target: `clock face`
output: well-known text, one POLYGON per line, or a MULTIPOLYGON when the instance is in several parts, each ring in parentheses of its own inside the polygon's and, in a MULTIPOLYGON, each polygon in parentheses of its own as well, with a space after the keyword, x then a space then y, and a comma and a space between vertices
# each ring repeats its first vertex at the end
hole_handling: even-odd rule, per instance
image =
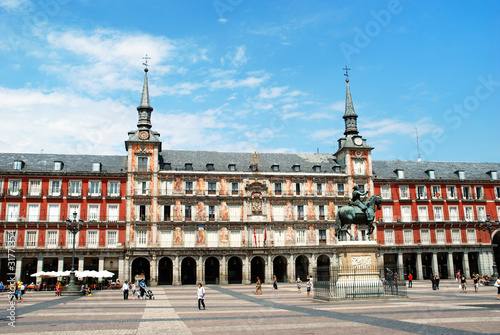
POLYGON ((139 133, 139 137, 141 140, 145 140, 148 139, 149 135, 150 134, 146 131, 142 131, 139 133))
POLYGON ((363 144, 363 140, 359 137, 355 137, 353 140, 354 144, 359 146, 363 144))

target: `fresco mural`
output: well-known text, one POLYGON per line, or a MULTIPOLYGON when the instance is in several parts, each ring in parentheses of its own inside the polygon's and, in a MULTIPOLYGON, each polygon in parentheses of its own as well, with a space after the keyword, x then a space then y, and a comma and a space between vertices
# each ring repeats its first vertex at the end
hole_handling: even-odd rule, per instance
POLYGON ((294 212, 292 204, 289 202, 287 202, 285 206, 285 220, 294 220, 294 212))
POLYGON ((289 245, 294 245, 295 243, 295 232, 292 227, 287 227, 286 234, 286 244, 289 245))
POLYGON ((228 184, 225 177, 222 177, 220 180, 220 187, 219 194, 222 195, 227 195, 228 193, 228 184))
POLYGON ((328 203, 327 212, 327 219, 330 220, 334 220, 335 218, 335 206, 332 200, 328 203))
POLYGON ((196 194, 201 195, 205 194, 205 184, 204 179, 203 177, 199 177, 196 186, 196 194))
POLYGON ((337 239, 335 235, 335 225, 331 225, 329 231, 329 243, 332 244, 336 243, 337 239))
POLYGON ((183 190, 183 186, 182 181, 180 177, 176 177, 174 183, 174 194, 182 194, 183 190))
POLYGON ((180 201, 176 201, 174 207, 174 220, 177 221, 182 221, 183 217, 182 210, 182 206, 180 201))
POLYGON ((203 202, 198 202, 196 216, 196 220, 201 221, 205 221, 206 219, 206 212, 205 207, 203 202))
POLYGON ((183 233, 181 228, 180 227, 176 227, 174 231, 174 233, 173 242, 174 246, 183 246, 183 233))
POLYGON ((196 246, 200 247, 201 246, 205 246, 206 244, 206 232, 203 227, 199 227, 199 228, 196 232, 196 246))
POLYGON ((335 190, 333 180, 328 180, 327 184, 326 185, 326 195, 333 196, 334 194, 334 188, 335 190))
POLYGON ((315 212, 315 207, 313 201, 309 201, 308 203, 307 216, 307 220, 314 220, 316 219, 315 212))
POLYGON ((219 208, 219 220, 224 221, 229 221, 229 215, 228 208, 226 204, 226 202, 222 201, 219 208))
POLYGON ((284 188, 285 195, 293 195, 293 187, 290 179, 286 179, 285 183, 284 188))
POLYGON ((306 195, 313 195, 313 184, 312 179, 309 179, 306 181, 305 190, 306 195))
POLYGON ((310 245, 315 245, 316 243, 316 231, 314 227, 315 226, 309 226, 307 232, 307 244, 310 245))
POLYGON ((219 245, 224 246, 228 246, 229 244, 229 232, 227 228, 228 227, 223 227, 220 229, 219 236, 219 245))

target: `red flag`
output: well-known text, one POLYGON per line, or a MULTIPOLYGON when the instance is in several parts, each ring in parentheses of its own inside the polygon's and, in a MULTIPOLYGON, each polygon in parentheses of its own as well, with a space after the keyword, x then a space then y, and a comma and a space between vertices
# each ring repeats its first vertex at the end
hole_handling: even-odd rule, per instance
POLYGON ((264 231, 264 245, 267 239, 267 228, 265 228, 264 231))
POLYGON ((257 242, 256 229, 254 224, 254 234, 255 246, 257 246, 257 242))

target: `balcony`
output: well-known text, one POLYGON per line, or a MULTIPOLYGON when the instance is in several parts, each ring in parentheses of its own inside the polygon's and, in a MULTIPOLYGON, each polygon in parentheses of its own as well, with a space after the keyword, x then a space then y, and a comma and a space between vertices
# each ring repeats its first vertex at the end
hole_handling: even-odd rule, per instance
POLYGON ((39 189, 30 189, 25 191, 26 197, 27 198, 42 198, 42 191, 39 189))
POLYGON ((112 193, 108 192, 106 196, 106 198, 113 199, 117 199, 121 198, 121 192, 116 193, 112 193))
POLYGON ((102 189, 100 188, 97 190, 93 190, 89 189, 87 192, 87 197, 90 198, 102 198, 102 189))
POLYGON ((67 193, 67 197, 69 198, 73 198, 77 199, 78 198, 82 198, 82 192, 80 191, 76 192, 72 192, 68 191, 67 193))
POLYGON ((23 190, 22 189, 12 188, 8 188, 6 193, 5 195, 6 197, 17 198, 22 198, 23 194, 23 190))

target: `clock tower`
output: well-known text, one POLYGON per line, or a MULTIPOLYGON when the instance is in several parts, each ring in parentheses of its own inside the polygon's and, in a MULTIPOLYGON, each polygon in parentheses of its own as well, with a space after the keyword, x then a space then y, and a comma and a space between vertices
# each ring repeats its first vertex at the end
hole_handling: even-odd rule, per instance
MULTIPOLYGON (((354 185, 358 185, 366 191, 373 190, 373 183, 372 164, 371 151, 373 148, 366 143, 366 139, 359 135, 357 127, 357 121, 358 115, 355 113, 349 85, 349 78, 346 78, 346 91, 345 112, 343 117, 345 125, 344 137, 338 140, 338 149, 335 154, 337 161, 342 167, 348 176, 348 192, 351 193, 354 185)), ((346 77, 348 77, 347 68, 346 66, 346 77)))

